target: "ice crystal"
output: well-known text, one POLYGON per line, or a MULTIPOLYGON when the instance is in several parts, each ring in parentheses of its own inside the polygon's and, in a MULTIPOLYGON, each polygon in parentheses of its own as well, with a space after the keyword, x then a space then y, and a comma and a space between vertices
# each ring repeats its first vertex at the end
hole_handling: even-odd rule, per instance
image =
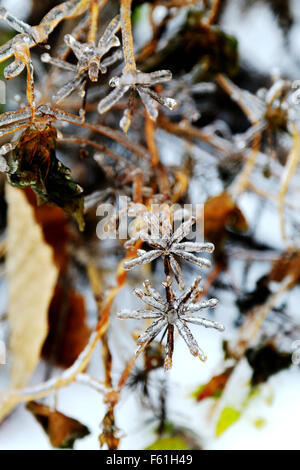
MULTIPOLYGON (((158 113, 156 102, 171 110, 176 109, 177 103, 173 98, 166 98, 160 95, 150 88, 151 86, 171 80, 172 76, 171 72, 167 70, 162 70, 149 73, 144 73, 140 71, 133 71, 125 72, 119 77, 113 77, 108 84, 115 89, 98 103, 98 112, 101 114, 106 112, 114 105, 131 89, 137 91, 151 119, 156 120, 158 113)), ((131 119, 131 113, 130 108, 126 108, 120 123, 121 128, 126 132, 129 127, 131 119)))
POLYGON ((119 14, 110 22, 103 35, 98 42, 97 46, 92 43, 81 43, 69 34, 65 35, 65 42, 67 46, 71 48, 78 60, 77 66, 74 65, 58 58, 52 58, 48 53, 44 53, 40 59, 44 62, 73 73, 73 77, 63 85, 53 97, 53 101, 58 103, 67 97, 77 89, 80 89, 82 98, 85 94, 85 87, 87 76, 94 82, 98 81, 99 70, 102 74, 107 72, 107 67, 111 65, 122 58, 122 52, 118 50, 108 57, 102 58, 114 47, 118 47, 121 43, 115 34, 119 28, 120 24, 119 14))
POLYGON ((20 74, 24 68, 25 64, 28 60, 23 60, 20 56, 19 51, 24 48, 26 49, 34 46, 47 40, 49 35, 54 29, 63 19, 77 16, 85 12, 89 6, 89 2, 82 0, 70 0, 52 8, 37 26, 31 26, 15 17, 7 11, 5 7, 0 7, 0 18, 6 22, 19 33, 12 39, 2 46, 0 48, 0 62, 1 62, 15 55, 15 61, 7 66, 4 70, 5 78, 11 78, 20 74))
POLYGON ((38 44, 46 42, 49 35, 54 29, 63 19, 77 16, 85 12, 90 4, 87 0, 69 0, 51 9, 37 26, 31 26, 15 17, 7 11, 5 7, 0 7, 0 19, 4 20, 18 32, 16 36, 1 47, 0 48, 0 63, 14 56, 14 61, 4 68, 4 75, 6 79, 10 79, 19 75, 26 66, 27 72, 27 98, 33 115, 35 111, 34 84, 33 65, 30 53, 30 49, 38 44))
POLYGON ((65 42, 72 50, 78 60, 78 64, 77 67, 79 75, 88 70, 89 77, 91 81, 97 81, 99 72, 106 73, 107 69, 107 66, 113 63, 121 57, 120 52, 102 61, 103 56, 109 52, 111 48, 120 46, 120 42, 116 34, 120 26, 120 16, 118 15, 110 22, 103 35, 98 42, 97 47, 92 43, 80 43, 71 35, 67 34, 65 37, 65 42))
POLYGON ((195 95, 199 95, 208 93, 212 93, 216 91, 216 87, 215 84, 207 82, 198 82, 196 73, 198 69, 196 66, 196 70, 191 73, 185 74, 179 79, 174 79, 168 84, 168 88, 167 93, 171 96, 176 97, 178 103, 178 107, 177 111, 187 120, 192 122, 197 120, 202 116, 198 108, 197 103, 194 98, 195 95))
POLYGON ((171 368, 174 344, 174 328, 176 327, 179 333, 186 343, 192 355, 198 357, 203 361, 207 360, 205 354, 199 347, 187 324, 194 324, 208 328, 212 328, 222 332, 224 331, 224 326, 220 323, 200 317, 195 313, 206 308, 212 308, 216 306, 218 301, 214 298, 207 300, 202 300, 198 301, 197 297, 202 293, 202 289, 199 285, 202 278, 198 277, 195 281, 193 285, 178 297, 176 297, 172 288, 170 277, 164 285, 166 292, 166 298, 165 300, 152 285, 150 281, 146 280, 143 285, 144 289, 136 289, 135 294, 143 301, 147 308, 143 310, 123 310, 118 313, 118 318, 123 319, 150 319, 154 320, 142 335, 137 339, 138 347, 137 354, 153 341, 160 332, 167 333, 167 338, 165 364, 165 369, 171 368))
POLYGON ((130 247, 135 241, 139 239, 148 244, 152 249, 148 251, 142 250, 138 250, 138 256, 124 263, 124 269, 130 270, 136 267, 150 262, 162 256, 164 257, 179 286, 184 288, 184 281, 182 277, 181 269, 175 257, 177 257, 190 262, 202 268, 209 268, 211 265, 208 259, 196 256, 194 252, 203 252, 212 253, 215 246, 211 243, 205 243, 185 241, 182 240, 190 234, 192 226, 196 223, 195 217, 190 217, 187 221, 183 222, 174 232, 170 220, 169 215, 164 210, 157 214, 153 211, 147 211, 143 215, 145 223, 136 233, 132 238, 126 242, 125 246, 130 247))
POLYGON ((259 89, 255 95, 246 90, 241 89, 227 78, 223 76, 218 80, 220 84, 230 96, 241 108, 251 123, 251 127, 244 133, 235 136, 234 139, 240 150, 244 149, 254 136, 259 134, 266 130, 284 130, 289 131, 288 127, 292 121, 299 118, 298 101, 299 91, 292 82, 278 78, 274 78, 274 82, 269 89, 265 88, 259 89))

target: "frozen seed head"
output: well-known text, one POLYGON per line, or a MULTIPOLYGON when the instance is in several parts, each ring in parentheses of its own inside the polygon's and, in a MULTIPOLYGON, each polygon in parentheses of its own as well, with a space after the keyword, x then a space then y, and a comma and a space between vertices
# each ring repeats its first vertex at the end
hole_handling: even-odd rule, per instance
POLYGON ((142 301, 146 305, 145 309, 129 311, 128 309, 120 311, 117 316, 121 319, 152 319, 153 321, 143 334, 142 333, 137 342, 138 346, 137 355, 141 352, 155 339, 158 334, 167 332, 165 367, 166 370, 171 368, 174 342, 174 329, 176 328, 188 347, 192 355, 199 357, 202 361, 206 361, 206 356, 198 345, 187 324, 193 324, 207 328, 211 328, 221 332, 224 332, 224 326, 220 323, 204 318, 198 316, 196 312, 200 311, 207 308, 214 308, 217 304, 217 300, 213 299, 197 301, 202 291, 199 277, 194 281, 193 285, 179 296, 176 296, 171 285, 171 280, 169 277, 163 285, 166 291, 166 295, 164 299, 154 287, 148 279, 143 283, 143 289, 135 289, 135 293, 142 301))
MULTIPOLYGON (((173 110, 177 107, 177 102, 171 98, 166 98, 156 93, 151 87, 151 86, 171 80, 172 76, 171 72, 167 70, 156 71, 158 72, 144 73, 139 71, 133 72, 125 72, 119 77, 112 77, 108 85, 115 89, 99 102, 98 107, 98 111, 101 115, 113 107, 130 89, 136 90, 140 97, 151 119, 155 121, 158 114, 157 107, 157 103, 168 108, 168 109, 173 110)), ((131 114, 126 107, 125 111, 126 115, 121 119, 120 124, 121 128, 126 132, 130 126, 131 120, 131 114)))
POLYGON ((123 267, 128 271, 140 265, 146 264, 162 256, 168 264, 170 271, 174 276, 180 288, 184 288, 184 281, 182 275, 181 269, 178 263, 178 258, 189 262, 201 268, 210 268, 211 264, 208 259, 194 254, 195 253, 212 253, 215 246, 211 243, 187 242, 182 240, 188 236, 195 221, 193 217, 182 223, 174 232, 170 219, 170 214, 162 210, 159 214, 148 211, 144 215, 145 226, 131 239, 126 242, 125 247, 129 248, 139 239, 146 243, 150 247, 150 251, 138 251, 136 257, 125 262, 123 267))
MULTIPOLYGON (((54 66, 67 71, 72 72, 73 76, 57 91, 53 98, 53 102, 60 102, 66 98, 77 89, 80 97, 84 99, 86 93, 85 88, 87 77, 93 82, 98 82, 99 73, 106 73, 108 67, 122 58, 122 54, 120 50, 116 51, 107 56, 111 49, 119 46, 120 42, 118 38, 115 34, 119 28, 120 24, 120 19, 118 14, 109 24, 97 45, 91 42, 87 43, 82 43, 78 41, 70 34, 66 34, 64 37, 65 44, 72 50, 77 60, 77 64, 75 65, 61 59, 52 57, 48 54, 42 54, 41 59, 44 63, 48 63, 54 66)), ((84 118, 84 112, 82 109, 80 112, 84 118)))

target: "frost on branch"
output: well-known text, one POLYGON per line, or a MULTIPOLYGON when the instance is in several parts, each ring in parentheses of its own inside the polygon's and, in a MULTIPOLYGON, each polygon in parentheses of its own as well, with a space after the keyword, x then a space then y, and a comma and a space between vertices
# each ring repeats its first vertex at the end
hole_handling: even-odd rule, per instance
POLYGON ((38 44, 46 42, 49 35, 62 20, 78 16, 85 12, 90 4, 90 0, 70 0, 57 6, 50 10, 37 26, 31 26, 10 14, 4 7, 0 7, 0 18, 7 22, 11 26, 19 33, 12 39, 5 44, 0 49, 0 63, 14 56, 15 60, 4 69, 4 75, 6 79, 14 78, 20 74, 26 66, 27 72, 27 96, 28 102, 32 109, 32 114, 34 114, 35 103, 34 100, 34 85, 33 66, 30 54, 30 49, 38 44))
POLYGON ((117 316, 121 319, 152 319, 153 321, 143 334, 139 337, 137 355, 155 339, 158 334, 166 332, 167 336, 165 363, 165 369, 171 368, 174 345, 174 328, 176 327, 180 335, 186 343, 192 355, 198 357, 203 361, 207 360, 205 354, 199 347, 187 324, 187 323, 194 324, 208 328, 212 328, 222 332, 225 330, 222 324, 198 316, 197 312, 206 308, 214 308, 217 304, 217 300, 213 299, 197 301, 197 297, 201 294, 202 289, 199 285, 201 278, 197 278, 192 286, 177 298, 172 288, 170 277, 164 285, 166 292, 166 300, 153 287, 150 281, 145 280, 143 289, 136 289, 135 294, 146 304, 146 309, 130 311, 126 310, 120 311, 117 316))
MULTIPOLYGON (((13 67, 15 71, 15 76, 21 73, 22 70, 20 64, 18 65, 18 55, 16 51, 17 47, 23 44, 30 48, 47 40, 49 35, 60 22, 64 19, 80 15, 86 11, 90 2, 86 0, 70 0, 57 6, 50 10, 37 26, 31 26, 15 17, 7 11, 5 7, 0 7, 0 18, 7 22, 11 26, 20 34, 17 35, 0 48, 0 63, 14 55, 16 63, 7 67, 13 67)), ((7 72, 7 78, 9 78, 9 72, 7 72)))

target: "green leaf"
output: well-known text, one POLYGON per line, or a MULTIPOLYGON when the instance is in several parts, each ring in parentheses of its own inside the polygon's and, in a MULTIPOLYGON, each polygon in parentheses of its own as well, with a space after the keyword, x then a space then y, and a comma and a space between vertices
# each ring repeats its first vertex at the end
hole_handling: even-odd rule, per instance
POLYGON ((157 440, 152 444, 148 447, 147 446, 146 450, 186 450, 188 449, 187 444, 184 440, 178 437, 174 436, 175 437, 170 437, 162 438, 157 440))
POLYGON ((83 211, 84 205, 82 192, 82 188, 70 178, 70 170, 59 161, 56 157, 56 140, 57 138, 56 129, 50 125, 46 125, 43 129, 33 126, 29 127, 24 131, 16 148, 11 154, 8 163, 8 180, 11 185, 21 188, 31 187, 37 195, 39 205, 47 203, 53 204, 62 208, 67 214, 72 216, 78 223, 80 230, 84 230, 84 222, 83 211))
POLYGON ((266 423, 265 419, 261 418, 257 418, 254 422, 254 426, 259 429, 263 428, 266 424, 266 423))
POLYGON ((190 394, 191 398, 193 398, 197 399, 199 395, 201 395, 206 386, 206 384, 203 384, 199 386, 190 394))
POLYGON ((216 436, 218 437, 221 435, 240 418, 241 414, 241 412, 233 408, 229 407, 225 407, 222 411, 219 418, 216 428, 216 436))

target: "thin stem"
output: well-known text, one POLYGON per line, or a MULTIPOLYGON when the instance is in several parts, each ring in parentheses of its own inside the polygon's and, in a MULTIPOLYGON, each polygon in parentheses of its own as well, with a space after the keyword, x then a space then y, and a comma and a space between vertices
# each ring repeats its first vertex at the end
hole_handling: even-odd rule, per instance
POLYGON ((121 0, 121 7, 120 11, 121 19, 121 25, 122 37, 123 49, 125 64, 124 73, 136 72, 136 65, 134 53, 134 49, 132 33, 131 18, 131 8, 132 0, 121 0))
POLYGON ((100 6, 98 2, 98 0, 92 0, 92 2, 90 6, 90 20, 88 36, 88 42, 95 44, 96 43, 97 31, 98 18, 100 6))
MULTIPOLYGON (((108 156, 114 160, 119 163, 122 162, 122 158, 102 144, 98 143, 95 142, 88 139, 79 138, 71 136, 66 136, 68 137, 59 138, 58 143, 71 143, 90 146, 95 148, 101 152, 105 153, 108 156)), ((125 163, 129 164, 131 163, 127 162, 125 163)))
POLYGON ((261 133, 260 135, 255 136, 253 144, 250 155, 243 169, 238 176, 231 189, 230 192, 234 200, 239 196, 246 190, 251 174, 254 169, 259 152, 261 140, 261 133))
POLYGON ((145 123, 145 132, 146 142, 152 158, 151 161, 151 165, 154 167, 158 165, 160 160, 159 157, 159 153, 156 145, 155 138, 155 125, 153 121, 146 112, 145 123))
POLYGON ((168 326, 167 346, 167 354, 165 360, 164 366, 165 370, 168 370, 172 368, 172 362, 174 347, 174 325, 170 324, 168 326))
POLYGON ((130 150, 135 154, 140 157, 144 159, 149 159, 151 158, 145 147, 135 142, 133 142, 122 133, 100 124, 91 124, 86 122, 82 122, 76 115, 61 110, 57 108, 51 108, 43 110, 44 114, 46 114, 54 120, 63 121, 68 122, 75 125, 89 129, 95 132, 105 136, 119 143, 130 150))
POLYGON ((221 4, 221 0, 214 0, 213 3, 213 4, 209 13, 209 16, 207 21, 207 25, 209 26, 215 23, 217 19, 219 11, 221 4))
POLYGON ((297 126, 293 122, 292 127, 293 146, 288 156, 287 160, 282 176, 280 184, 279 201, 279 205, 278 209, 279 213, 281 235, 284 242, 286 243, 288 242, 285 229, 284 210, 284 200, 289 188, 289 183, 298 165, 300 156, 300 138, 297 126))

